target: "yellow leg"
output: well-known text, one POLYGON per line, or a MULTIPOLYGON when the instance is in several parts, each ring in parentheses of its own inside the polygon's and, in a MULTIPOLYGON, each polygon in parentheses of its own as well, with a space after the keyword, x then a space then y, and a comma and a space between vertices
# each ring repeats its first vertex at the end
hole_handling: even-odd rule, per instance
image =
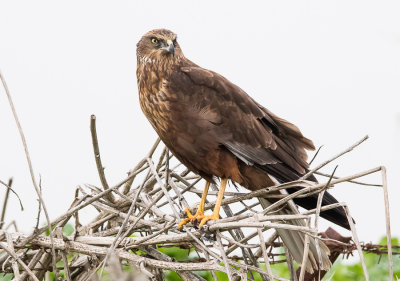
POLYGON ((214 209, 214 210, 211 216, 203 216, 203 218, 200 223, 199 228, 199 229, 206 223, 210 220, 218 220, 219 218, 219 213, 221 204, 224 194, 226 186, 228 180, 226 179, 222 179, 221 182, 220 188, 218 194, 218 195, 214 209))
POLYGON ((201 199, 200 204, 195 215, 192 215, 189 209, 185 207, 185 211, 187 215, 187 218, 183 219, 178 225, 178 229, 190 221, 194 224, 195 220, 199 221, 203 219, 204 217, 204 207, 210 184, 207 180, 206 183, 201 199))

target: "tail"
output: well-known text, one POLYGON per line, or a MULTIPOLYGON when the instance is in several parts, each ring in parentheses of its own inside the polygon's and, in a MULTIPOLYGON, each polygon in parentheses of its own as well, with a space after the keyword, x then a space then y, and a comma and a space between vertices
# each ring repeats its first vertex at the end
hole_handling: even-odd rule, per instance
MULTIPOLYGON (((310 238, 308 257, 306 264, 306 271, 311 273, 317 269, 323 270, 327 270, 331 267, 331 263, 329 257, 330 252, 327 246, 321 241, 310 238), (318 254, 317 242, 320 250, 320 255, 318 254)), ((281 238, 285 246, 286 246, 296 262, 300 265, 302 265, 305 242, 305 234, 299 231, 295 231, 291 230, 277 228, 276 230, 278 234, 281 238)), ((292 206, 290 203, 286 208, 279 210, 278 214, 285 215, 290 214, 294 214, 298 213, 297 209, 292 202, 292 206)), ((262 207, 264 209, 273 204, 264 198, 258 198, 262 207)), ((290 224, 298 226, 306 226, 305 221, 303 220, 291 220, 290 224)))
MULTIPOLYGON (((294 181, 298 179, 302 176, 286 165, 281 163, 273 165, 258 166, 257 167, 265 171, 270 175, 274 177, 279 183, 294 181)), ((340 207, 320 212, 320 216, 350 231, 350 226, 344 209, 341 207, 340 207)), ((318 199, 318 194, 314 194, 308 197, 298 198, 294 198, 294 202, 298 205, 308 210, 316 208, 317 203, 318 199)), ((339 202, 329 193, 325 192, 320 206, 325 206, 339 202)), ((296 187, 286 190, 290 193, 293 193, 303 188, 300 187, 296 187)), ((317 179, 312 175, 306 179, 318 183, 317 179)))
MULTIPOLYGON (((287 182, 296 180, 301 176, 287 166, 281 163, 261 166, 259 165, 249 166, 244 164, 240 165, 240 170, 243 180, 240 184, 246 188, 252 190, 256 190, 271 186, 281 182, 287 182)), ((323 242, 310 238, 309 251, 306 266, 307 272, 313 272, 314 269, 327 270, 331 267, 331 263, 329 259, 329 249, 323 242)), ((302 264, 305 241, 305 234, 301 232, 297 231, 282 229, 276 229, 278 234, 297 263, 302 264)), ((279 210, 279 214, 299 214, 295 203, 306 209, 312 209, 316 207, 318 199, 318 195, 313 195, 303 198, 295 198, 287 203, 284 208, 279 210)), ((319 213, 321 216, 343 227, 348 228, 347 218, 343 208, 338 208, 319 213)), ((338 202, 329 193, 325 192, 322 202, 322 206, 338 202)), ((276 199, 268 199, 267 195, 266 198, 259 198, 262 208, 266 208, 276 201, 276 199)), ((306 226, 305 220, 290 220, 289 224, 300 226, 306 226)), ((279 190, 283 194, 292 193, 302 188, 291 188, 287 190, 279 190)), ((315 177, 312 176, 308 179, 316 181, 315 177)))

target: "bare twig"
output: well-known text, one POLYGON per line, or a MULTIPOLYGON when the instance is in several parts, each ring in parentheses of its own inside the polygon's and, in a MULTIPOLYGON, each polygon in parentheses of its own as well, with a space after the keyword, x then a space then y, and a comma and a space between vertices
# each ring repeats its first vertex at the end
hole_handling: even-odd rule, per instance
MULTIPOLYGON (((19 202, 21 210, 22 212, 24 209, 24 208, 22 204, 22 202, 18 194, 12 189, 10 185, 7 184, 0 180, 0 184, 4 185, 7 189, 6 193, 10 191, 13 192, 16 196, 19 202)), ((4 201, 3 206, 3 210, 4 208, 4 203, 6 206, 6 201, 4 201)), ((7 193, 6 196, 7 197, 8 197, 7 193)), ((13 182, 11 181, 10 181, 11 183, 13 182)))
POLYGON ((331 162, 335 160, 345 154, 351 151, 369 138, 367 134, 366 136, 348 148, 342 152, 336 155, 330 159, 322 163, 310 171, 300 178, 300 180, 306 179, 312 174, 331 162))
POLYGON ((347 218, 352 232, 353 238, 354 241, 357 248, 362 266, 364 275, 366 279, 366 281, 370 281, 369 276, 367 269, 362 251, 358 237, 353 220, 349 212, 347 205, 343 206, 343 207, 346 213, 347 218))
MULTIPOLYGON (((96 117, 93 113, 91 116, 90 123, 90 128, 91 134, 94 153, 96 165, 101 183, 104 189, 105 190, 109 189, 109 186, 106 179, 104 172, 104 167, 103 167, 100 155, 100 151, 98 141, 96 129, 96 117)), ((112 194, 113 193, 108 193, 106 197, 110 202, 115 202, 115 200, 112 194)))
MULTIPOLYGON (((310 245, 310 237, 307 235, 305 235, 304 249, 302 262, 300 274, 299 279, 299 281, 304 281, 304 276, 306 271, 308 260, 308 256, 310 245)), ((308 219, 307 222, 307 227, 311 226, 310 225, 310 219, 308 219)))
MULTIPOLYGON (((11 262, 12 263, 12 267, 14 275, 16 281, 20 281, 21 278, 17 262, 17 260, 16 259, 11 262)), ((16 256, 14 249, 14 244, 13 246, 12 240, 9 233, 5 233, 8 246, 10 251, 16 256)))
MULTIPOLYGON (((41 202, 42 201, 38 200, 38 211, 36 220, 36 224, 34 230, 35 233, 37 231, 39 227, 40 217, 42 207, 41 202)), ((42 193, 41 178, 40 176, 39 183, 39 189, 41 195, 42 193)))
POLYGON ((382 179, 383 191, 385 207, 385 211, 386 229, 388 255, 389 275, 389 280, 393 281, 393 266, 392 253, 391 234, 390 221, 389 200, 388 192, 387 187, 387 180, 386 169, 385 167, 381 167, 382 179))
MULTIPOLYGON (((27 143, 16 111, 15 107, 13 103, 12 98, 5 80, 0 70, 0 78, 2 82, 13 114, 23 145, 31 177, 31 179, 37 195, 42 204, 48 225, 48 229, 49 233, 51 239, 53 239, 53 233, 50 224, 50 219, 46 207, 35 178, 33 167, 28 149, 27 143)), ((58 275, 57 274, 56 261, 56 255, 54 247, 52 249, 54 274, 58 275)))
MULTIPOLYGON (((184 280, 205 281, 191 271, 209 270, 216 280, 218 271, 226 273, 230 280, 255 280, 254 272, 259 273, 263 280, 288 280, 273 273, 274 264, 286 263, 291 271, 291 280, 298 281, 292 256, 283 243, 278 241, 278 233, 272 229, 284 229, 303 233, 305 240, 303 252, 303 263, 298 272, 300 280, 309 281, 310 273, 306 272, 308 260, 312 251, 310 247, 314 242, 317 250, 319 267, 322 268, 321 243, 333 243, 340 252, 347 255, 355 251, 364 251, 380 255, 388 253, 391 264, 392 246, 388 240, 387 246, 359 243, 354 226, 349 222, 353 231, 354 242, 350 242, 350 238, 342 242, 329 236, 319 237, 318 232, 320 212, 343 206, 348 211, 345 203, 338 203, 321 206, 325 191, 337 184, 347 182, 354 184, 359 184, 358 178, 374 173, 383 171, 382 166, 345 177, 335 177, 332 173, 326 182, 317 183, 305 180, 298 180, 251 192, 244 192, 240 190, 227 190, 222 206, 224 211, 220 220, 209 222, 200 232, 189 225, 184 226, 184 232, 179 232, 176 227, 184 207, 188 207, 202 192, 199 182, 201 178, 193 173, 184 171, 184 167, 163 147, 159 148, 158 139, 145 158, 129 172, 128 177, 119 183, 111 187, 102 183, 103 189, 90 184, 78 187, 70 208, 62 215, 44 227, 40 228, 30 236, 16 232, 8 234, 0 229, 0 246, 8 248, 6 233, 16 251, 5 251, 0 260, 5 272, 16 272, 15 260, 20 264, 21 280, 26 279, 30 275, 21 262, 35 275, 38 280, 42 280, 45 272, 51 270, 49 250, 53 247, 58 251, 55 261, 62 261, 64 265, 57 268, 66 271, 66 280, 99 280, 98 270, 109 261, 109 269, 113 278, 124 280, 127 275, 122 274, 121 265, 135 267, 150 279, 163 280, 163 270, 173 270, 184 280), (68 237, 62 236, 61 229, 73 215, 77 220, 79 212, 87 206, 92 206, 98 212, 90 223, 82 226, 77 222, 75 234, 68 237), (296 198, 304 198, 311 195, 319 196, 315 209, 300 212, 288 213, 277 212, 288 208, 288 202, 296 198), (165 249, 173 247, 196 252, 189 255, 190 262, 177 261, 157 250, 161 247, 165 249), (42 233, 51 226, 56 227, 57 236, 53 241, 42 233), (274 203, 263 210, 257 197, 270 198, 274 203), (304 188, 290 194, 284 190, 295 187, 304 188), (298 220, 305 220, 306 224, 300 226, 292 223, 298 220), (315 223, 310 225, 311 216, 315 216, 315 223), (284 253, 278 250, 282 245, 286 249, 284 253), (266 270, 259 265, 265 262, 266 270), (112 192, 114 200, 109 200, 112 192)), ((387 201, 387 187, 385 174, 382 172, 387 224, 387 231, 390 237, 389 211, 387 201)), ((322 278, 324 271, 319 269, 311 275, 322 278)), ((208 195, 213 196, 217 194, 217 188, 214 185, 208 195)), ((215 203, 206 203, 206 209, 212 208, 215 203)), ((100 179, 104 174, 100 168, 99 173, 100 179)), ((98 167, 102 167, 100 160, 98 167)))
POLYGON ((4 224, 4 220, 7 206, 9 195, 9 193, 11 189, 11 187, 13 180, 14 179, 10 178, 7 185, 7 189, 6 191, 4 200, 1 214, 0 219, 0 228, 1 230, 4 224))
MULTIPOLYGON (((65 251, 61 251, 62 260, 64 265, 64 270, 67 281, 72 281, 70 269, 68 263, 68 261, 67 256, 65 251)), ((56 231, 56 237, 60 239, 63 239, 62 227, 57 227, 55 231, 56 231)))
POLYGON ((259 236, 260 244, 264 260, 265 266, 266 264, 267 272, 267 276, 269 280, 273 280, 271 267, 270 264, 269 259, 266 248, 264 236, 263 238, 262 230, 259 227, 257 230, 257 232, 259 236))
POLYGON ((220 251, 223 261, 225 265, 226 271, 227 269, 228 280, 231 281, 233 280, 232 269, 230 266, 226 255, 222 244, 219 231, 216 232, 217 245, 220 251))
MULTIPOLYGON (((39 281, 33 273, 27 266, 15 253, 13 249, 5 245, 7 244, 3 242, 0 242, 0 248, 4 249, 9 255, 23 267, 26 272, 28 272, 29 276, 35 280, 35 281, 39 281)), ((7 234, 6 235, 7 237, 7 234)))
POLYGON ((310 167, 311 165, 314 161, 319 153, 323 146, 324 145, 321 145, 314 154, 312 158, 309 162, 310 167))

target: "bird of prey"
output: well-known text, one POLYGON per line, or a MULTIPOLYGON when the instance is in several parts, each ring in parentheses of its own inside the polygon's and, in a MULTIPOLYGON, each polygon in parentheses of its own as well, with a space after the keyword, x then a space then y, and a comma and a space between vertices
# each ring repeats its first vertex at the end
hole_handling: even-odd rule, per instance
MULTIPOLYGON (((142 110, 161 139, 177 159, 181 161, 186 167, 206 180, 205 186, 198 210, 194 215, 186 209, 187 217, 178 226, 179 228, 190 221, 200 221, 199 228, 210 220, 217 220, 227 181, 230 180, 250 190, 256 190, 298 179, 308 171, 308 167, 306 150, 315 150, 313 142, 305 137, 295 125, 279 117, 258 103, 240 88, 218 73, 200 67, 185 57, 178 43, 176 34, 166 29, 156 29, 146 33, 137 44, 137 77, 140 105, 142 110), (204 216, 204 204, 210 183, 214 183, 217 178, 221 179, 218 195, 213 214, 204 216)), ((276 229, 297 262, 301 262, 303 257, 304 235, 288 230, 276 229)), ((343 207, 321 212, 321 216, 349 230, 349 226, 343 207)), ((293 199, 296 204, 307 209, 312 209, 316 207, 318 195, 293 199)), ((307 271, 317 267, 318 253, 312 238, 307 271)), ((329 252, 323 243, 319 243, 322 250, 322 267, 327 268, 331 265, 327 256, 329 252)), ((322 206, 338 202, 333 196, 326 192, 322 200, 322 206)), ((264 208, 275 201, 266 199, 262 201, 264 208)), ((292 213, 288 205, 281 213, 292 213)), ((301 188, 290 188, 286 192, 293 193, 301 188)), ((304 221, 294 221, 299 225, 304 225, 304 221)), ((310 176, 308 180, 316 181, 315 176, 310 176)))

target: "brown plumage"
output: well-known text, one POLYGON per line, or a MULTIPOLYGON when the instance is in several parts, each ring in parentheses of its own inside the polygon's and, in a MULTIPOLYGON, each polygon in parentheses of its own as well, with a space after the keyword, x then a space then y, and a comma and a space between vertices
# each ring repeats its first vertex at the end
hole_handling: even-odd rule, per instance
MULTIPOLYGON (((137 44, 137 76, 140 105, 146 116, 164 143, 170 150, 187 168, 203 177, 208 182, 214 183, 214 178, 229 179, 252 191, 274 185, 272 177, 281 183, 295 180, 307 172, 308 167, 306 150, 315 150, 312 141, 304 137, 296 126, 277 116, 256 102, 240 88, 215 72, 202 68, 185 58, 173 32, 163 29, 147 32, 137 44)), ((334 209, 320 214, 322 216, 344 227, 349 228, 343 209, 334 209)), ((317 200, 316 195, 301 199, 295 199, 296 203, 308 209, 315 208, 317 200)), ((325 193, 322 205, 338 202, 329 194, 325 193)), ((197 214, 201 220, 204 215, 197 214)), ((295 192, 293 188, 288 192, 295 192)), ((312 175, 311 180, 316 180, 312 175)))

